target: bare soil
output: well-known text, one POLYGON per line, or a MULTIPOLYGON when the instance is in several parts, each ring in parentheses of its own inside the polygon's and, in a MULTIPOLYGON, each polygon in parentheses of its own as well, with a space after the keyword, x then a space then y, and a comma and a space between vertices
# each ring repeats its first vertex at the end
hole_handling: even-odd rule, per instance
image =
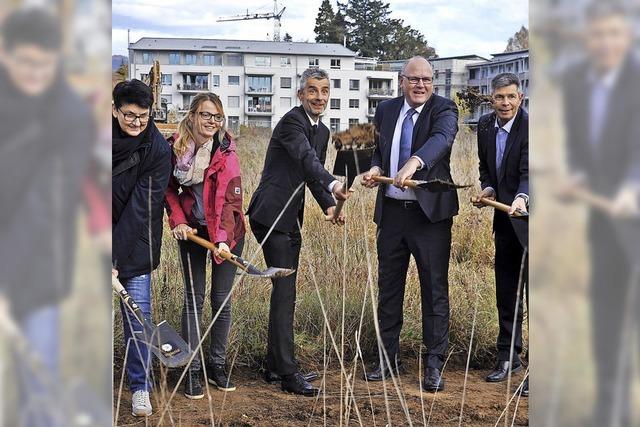
MULTIPOLYGON (((208 388, 210 396, 199 400, 189 400, 183 394, 180 385, 160 425, 193 426, 213 425, 228 426, 335 426, 348 424, 355 426, 403 426, 407 425, 458 426, 464 379, 464 369, 445 372, 445 391, 437 393, 420 393, 418 366, 409 366, 400 376, 402 394, 409 412, 407 417, 392 382, 386 384, 389 419, 386 408, 383 383, 368 383, 361 379, 360 369, 354 387, 358 411, 351 406, 349 416, 345 416, 345 404, 341 405, 339 370, 328 370, 326 374, 326 393, 316 398, 303 397, 284 393, 278 384, 267 384, 257 372, 244 368, 234 371, 232 378, 237 387, 237 391, 224 393, 211 386, 208 388)), ((483 381, 487 371, 473 370, 468 375, 462 426, 495 426, 506 405, 507 382, 494 384, 483 381)), ((133 417, 131 413, 131 395, 125 388, 121 395, 117 426, 158 425, 161 414, 179 377, 179 370, 169 373, 166 389, 159 387, 152 393, 153 415, 146 420, 133 417)), ((512 425, 514 410, 518 406, 514 426, 528 426, 528 399, 516 395, 509 408, 507 425, 512 425)), ((523 372, 513 375, 510 397, 523 379, 523 372)), ((114 383, 114 406, 118 400, 118 388, 120 376, 114 383)), ((318 386, 322 385, 322 376, 313 383, 318 386)), ((504 415, 499 424, 504 425, 504 415)))

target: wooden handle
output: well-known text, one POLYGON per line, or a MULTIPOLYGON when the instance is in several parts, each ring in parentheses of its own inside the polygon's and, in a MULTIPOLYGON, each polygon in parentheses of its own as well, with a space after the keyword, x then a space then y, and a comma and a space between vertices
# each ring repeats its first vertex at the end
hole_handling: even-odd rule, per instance
POLYGON ((583 189, 578 189, 575 193, 575 197, 580 200, 581 200, 597 209, 598 209, 607 213, 610 215, 615 215, 612 202, 608 199, 604 197, 583 189))
POLYGON ((335 209, 334 210, 333 215, 325 215, 325 221, 333 221, 333 220, 338 218, 344 205, 345 200, 338 200, 336 203, 335 209))
POLYGON ((125 290, 123 286, 120 282, 118 278, 112 274, 112 287, 116 292, 120 294, 123 290, 125 290))
MULTIPOLYGON (((498 202, 497 201, 485 198, 481 198, 479 202, 487 206, 490 206, 496 209, 504 212, 508 214, 511 207, 509 205, 498 202)), ((521 216, 521 214, 517 211, 511 216, 516 217, 521 216)), ((473 203, 473 198, 471 200, 473 203)))
POLYGON ((231 253, 224 251, 219 251, 215 244, 192 233, 187 233, 187 238, 192 241, 209 250, 213 253, 217 253, 220 257, 228 261, 242 269, 246 271, 246 267, 241 263, 236 260, 236 256, 231 253))
MULTIPOLYGON (((372 179, 377 182, 391 185, 394 183, 394 179, 389 177, 377 176, 373 176, 372 179)), ((411 188, 418 188, 418 184, 416 181, 408 179, 404 181, 404 185, 411 188)))

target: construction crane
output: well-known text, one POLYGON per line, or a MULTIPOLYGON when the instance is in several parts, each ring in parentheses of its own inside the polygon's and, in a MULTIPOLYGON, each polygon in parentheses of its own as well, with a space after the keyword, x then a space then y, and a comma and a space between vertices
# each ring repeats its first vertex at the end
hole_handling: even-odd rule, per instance
POLYGON ((162 87, 160 67, 159 61, 155 60, 150 70, 147 78, 143 79, 144 83, 150 86, 152 90, 153 97, 152 114, 156 122, 166 122, 167 118, 167 108, 166 103, 162 103, 161 93, 162 87))
POLYGON ((277 0, 274 0, 274 9, 272 13, 249 13, 248 8, 246 14, 227 17, 222 17, 216 20, 217 22, 240 21, 244 20, 265 19, 274 19, 273 41, 280 41, 281 18, 286 8, 285 6, 278 12, 277 0))

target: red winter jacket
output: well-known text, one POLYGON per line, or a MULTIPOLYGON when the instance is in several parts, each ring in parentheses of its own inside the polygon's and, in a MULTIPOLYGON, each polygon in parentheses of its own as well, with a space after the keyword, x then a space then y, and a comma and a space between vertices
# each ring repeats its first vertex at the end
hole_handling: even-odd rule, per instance
MULTIPOLYGON (((246 230, 242 207, 242 190, 239 160, 236 154, 236 144, 227 133, 223 141, 213 155, 209 166, 205 171, 203 194, 204 213, 209 237, 213 243, 225 242, 231 250, 245 234, 246 230)), ((180 224, 187 224, 194 227, 197 223, 192 214, 192 209, 195 203, 195 197, 190 186, 181 186, 172 173, 165 195, 170 228, 173 228, 180 224)), ((172 166, 176 164, 176 156, 172 149, 172 166)), ((171 144, 177 138, 177 134, 168 140, 171 144)), ((221 258, 216 260, 217 264, 222 262, 221 258)))

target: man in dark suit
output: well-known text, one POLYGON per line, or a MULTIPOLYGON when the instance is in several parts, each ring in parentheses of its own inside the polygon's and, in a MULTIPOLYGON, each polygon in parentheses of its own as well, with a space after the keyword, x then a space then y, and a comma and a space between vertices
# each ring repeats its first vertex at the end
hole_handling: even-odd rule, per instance
MULTIPOLYGON (((303 71, 298 92, 301 105, 290 110, 275 127, 268 147, 260 183, 251 200, 248 210, 252 232, 262 245, 266 265, 297 269, 301 244, 300 229, 303 219, 305 183, 325 214, 332 216, 335 208, 335 200, 346 200, 347 196, 343 190, 343 184, 336 180, 323 166, 329 137, 329 129, 319 120, 329 100, 329 79, 326 71, 316 68, 303 71)), ((307 381, 308 377, 301 375, 294 354, 293 318, 296 293, 296 273, 284 278, 274 279, 271 298, 266 366, 266 378, 268 382, 280 381, 283 391, 310 396, 318 395, 319 390, 307 381)), ((333 223, 344 224, 344 216, 340 215, 333 223)))
POLYGON ((415 258, 420 281, 421 295, 423 342, 426 348, 423 388, 428 391, 444 390, 444 381, 441 374, 448 345, 449 321, 448 272, 451 242, 452 217, 458 213, 458 199, 455 191, 437 193, 424 190, 413 191, 404 186, 404 181, 412 177, 421 180, 440 179, 452 181, 450 170, 450 154, 457 130, 458 111, 454 102, 433 93, 433 71, 427 60, 421 57, 414 57, 404 65, 401 77, 403 96, 381 103, 376 110, 375 123, 380 136, 370 169, 363 177, 363 185, 372 188, 377 185, 372 177, 382 175, 394 177, 394 186, 380 185, 373 219, 378 227, 377 245, 379 279, 378 318, 383 350, 379 365, 365 377, 370 381, 379 381, 390 376, 400 366, 399 353, 399 337, 403 320, 403 302, 407 271, 411 254, 415 258))
POLYGON ((640 86, 636 83, 640 74, 640 61, 633 49, 632 10, 618 2, 594 2, 586 9, 586 58, 567 71, 563 86, 565 109, 567 144, 567 159, 573 182, 564 190, 571 195, 574 189, 586 190, 613 200, 611 214, 598 209, 590 209, 588 223, 588 236, 590 244, 590 292, 592 340, 596 376, 594 404, 591 425, 632 425, 633 409, 633 395, 632 388, 634 353, 627 343, 633 342, 632 331, 638 331, 637 302, 630 301, 636 316, 627 312, 629 297, 634 294, 633 269, 638 262, 637 226, 616 217, 616 213, 629 216, 638 215, 640 196, 640 121, 638 117, 640 94, 640 86))
MULTIPOLYGON (((482 191, 474 200, 476 207, 483 207, 480 198, 492 199, 511 206, 511 214, 517 209, 527 212, 529 187, 528 168, 528 114, 521 106, 524 95, 520 90, 520 82, 517 75, 510 73, 503 73, 495 76, 491 83, 493 112, 480 118, 477 132, 480 179, 482 191)), ((509 370, 513 372, 521 370, 522 366, 519 356, 522 350, 522 323, 523 317, 522 294, 517 298, 524 249, 517 237, 508 214, 495 209, 493 223, 496 250, 495 265, 496 295, 499 323, 499 332, 497 340, 498 361, 495 368, 485 379, 489 382, 499 382, 508 379, 509 370), (514 334, 514 348, 515 354, 511 354, 511 341, 514 334), (514 324, 517 309, 517 318, 514 324)), ((525 390, 528 396, 528 380, 525 390)), ((526 274, 522 274, 523 280, 526 280, 526 274)))

